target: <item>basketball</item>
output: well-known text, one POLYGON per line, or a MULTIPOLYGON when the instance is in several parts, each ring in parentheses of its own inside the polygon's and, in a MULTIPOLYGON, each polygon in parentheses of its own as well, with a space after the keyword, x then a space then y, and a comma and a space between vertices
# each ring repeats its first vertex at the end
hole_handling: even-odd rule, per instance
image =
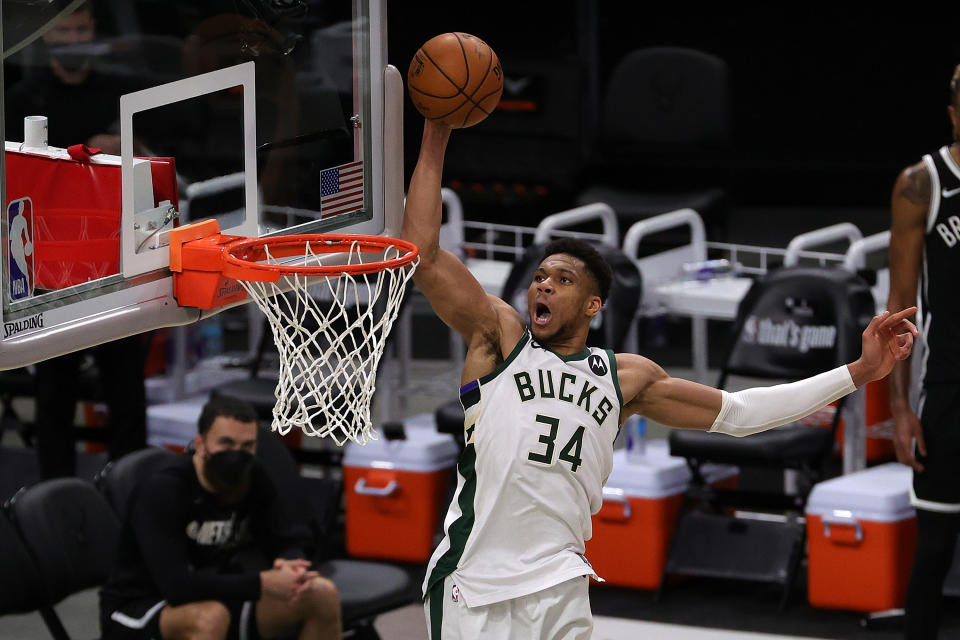
POLYGON ((503 89, 503 74, 499 59, 494 51, 481 39, 466 33, 452 32, 435 36, 420 47, 411 62, 408 74, 408 91, 415 107, 427 119, 439 122, 451 128, 462 128, 474 125, 488 117, 498 103, 503 89))

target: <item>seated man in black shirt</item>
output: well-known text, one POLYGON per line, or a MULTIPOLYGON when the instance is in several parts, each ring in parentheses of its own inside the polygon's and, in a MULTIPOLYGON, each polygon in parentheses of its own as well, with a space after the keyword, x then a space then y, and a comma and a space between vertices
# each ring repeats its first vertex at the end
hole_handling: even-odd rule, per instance
POLYGON ((202 409, 194 452, 140 482, 133 495, 120 542, 116 568, 101 592, 101 623, 103 640, 250 637, 272 638, 299 629, 299 639, 340 638, 340 602, 334 585, 311 570, 278 502, 276 491, 265 470, 256 462, 257 420, 255 411, 242 401, 224 397, 211 399, 202 409), (269 569, 257 571, 238 563, 238 552, 251 542, 263 558, 276 558, 269 569))

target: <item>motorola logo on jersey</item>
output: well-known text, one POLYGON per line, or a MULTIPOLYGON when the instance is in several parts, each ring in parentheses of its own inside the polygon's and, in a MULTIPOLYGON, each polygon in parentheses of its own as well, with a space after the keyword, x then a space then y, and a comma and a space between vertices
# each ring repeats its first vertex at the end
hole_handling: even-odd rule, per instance
POLYGON ((607 372, 607 367, 601 356, 594 354, 589 357, 588 364, 593 373, 599 376, 605 375, 607 372))

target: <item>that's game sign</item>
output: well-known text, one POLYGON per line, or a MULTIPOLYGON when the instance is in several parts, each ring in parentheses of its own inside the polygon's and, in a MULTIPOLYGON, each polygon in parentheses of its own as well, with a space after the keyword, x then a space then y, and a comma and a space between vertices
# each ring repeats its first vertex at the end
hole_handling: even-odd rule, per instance
POLYGON ((28 196, 10 202, 7 209, 8 231, 8 248, 9 300, 15 300, 25 299, 32 296, 34 291, 34 222, 32 201, 28 196))

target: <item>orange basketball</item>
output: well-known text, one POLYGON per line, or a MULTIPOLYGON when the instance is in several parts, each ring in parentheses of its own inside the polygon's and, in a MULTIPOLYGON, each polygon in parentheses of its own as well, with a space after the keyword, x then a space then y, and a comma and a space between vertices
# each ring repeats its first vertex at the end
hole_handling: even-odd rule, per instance
POLYGON ((416 108, 425 118, 440 122, 451 128, 460 128, 472 126, 487 117, 498 104, 503 88, 503 73, 497 54, 482 40, 466 33, 452 32, 433 37, 420 47, 411 62, 408 72, 408 91, 416 108))

